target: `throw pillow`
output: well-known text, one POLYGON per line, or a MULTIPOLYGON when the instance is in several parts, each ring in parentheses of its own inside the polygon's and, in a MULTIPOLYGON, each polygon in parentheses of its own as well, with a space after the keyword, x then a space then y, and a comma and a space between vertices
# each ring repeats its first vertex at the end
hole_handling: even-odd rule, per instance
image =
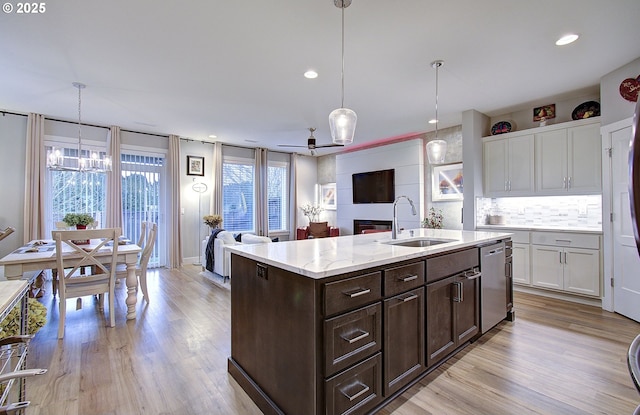
POLYGON ((314 238, 322 238, 327 237, 329 236, 327 222, 310 222, 309 227, 309 235, 314 238))
POLYGON ((218 232, 217 238, 221 239, 223 240, 225 244, 233 245, 237 243, 232 233, 227 231, 223 231, 219 233, 218 232))

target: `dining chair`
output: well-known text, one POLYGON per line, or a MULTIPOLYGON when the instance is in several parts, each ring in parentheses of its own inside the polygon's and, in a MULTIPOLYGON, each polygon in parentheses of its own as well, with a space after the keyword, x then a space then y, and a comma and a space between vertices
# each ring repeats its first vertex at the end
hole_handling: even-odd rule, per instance
POLYGON ((110 325, 115 327, 114 296, 115 273, 117 262, 118 240, 121 233, 120 228, 106 228, 108 229, 52 231, 52 238, 56 244, 56 266, 58 278, 59 304, 59 317, 58 338, 62 340, 64 336, 67 298, 81 297, 91 295, 99 295, 99 310, 104 310, 104 294, 108 292, 110 325), (92 271, 83 275, 79 271, 82 267, 92 271), (79 241, 91 240, 91 244, 85 245, 79 241))
MULTIPOLYGON (((145 300, 149 303, 149 297, 147 287, 147 269, 150 257, 153 251, 157 234, 157 223, 148 222, 146 223, 147 235, 146 242, 144 242, 144 246, 135 270, 136 276, 138 280, 145 300)), ((118 265, 116 276, 117 279, 126 278, 127 274, 126 266, 118 265)), ((139 242, 137 246, 142 246, 139 242)))

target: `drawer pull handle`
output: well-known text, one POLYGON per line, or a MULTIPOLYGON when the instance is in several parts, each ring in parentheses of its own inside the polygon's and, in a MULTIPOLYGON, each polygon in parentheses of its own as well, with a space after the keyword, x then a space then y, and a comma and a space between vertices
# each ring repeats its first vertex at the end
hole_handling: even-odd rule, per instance
MULTIPOLYGON (((362 386, 361 390, 355 394, 350 396, 345 390, 346 388, 340 390, 343 395, 348 398, 350 402, 351 402, 358 398, 369 391, 370 389, 369 387, 359 382, 356 384, 362 386)), ((352 386, 356 386, 354 385, 350 385, 349 388, 352 386)))
POLYGON ((418 275, 408 275, 410 276, 403 277, 399 277, 398 280, 403 282, 407 282, 415 280, 418 278, 418 275))
MULTIPOLYGON (((348 342, 350 344, 356 343, 357 342, 369 336, 370 333, 365 331, 359 330, 355 333, 362 333, 350 339, 345 336, 346 335, 341 335, 341 338, 348 342)), ((352 334, 354 333, 349 333, 352 334)))
POLYGON ((480 272, 476 272, 474 273, 465 273, 466 279, 469 280, 473 280, 478 278, 482 276, 482 273, 480 272))
POLYGON ((407 302, 415 299, 419 297, 418 296, 417 294, 412 294, 414 295, 409 295, 409 296, 402 299, 403 302, 407 302))
POLYGON ((342 293, 352 298, 354 298, 363 295, 368 294, 372 291, 369 289, 363 289, 359 288, 351 291, 344 292, 342 293))
POLYGON ((573 240, 565 239, 555 239, 556 243, 560 243, 562 242, 567 243, 571 243, 572 241, 573 240))

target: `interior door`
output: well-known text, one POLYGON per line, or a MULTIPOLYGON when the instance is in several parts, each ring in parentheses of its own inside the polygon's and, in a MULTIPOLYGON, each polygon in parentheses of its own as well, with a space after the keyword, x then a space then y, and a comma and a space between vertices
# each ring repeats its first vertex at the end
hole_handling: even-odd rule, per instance
POLYGON ((616 131, 611 134, 612 142, 612 187, 613 237, 614 241, 613 245, 614 283, 613 293, 614 299, 614 311, 640 322, 640 274, 640 262, 633 232, 628 190, 629 178, 628 159, 631 134, 631 126, 616 131))

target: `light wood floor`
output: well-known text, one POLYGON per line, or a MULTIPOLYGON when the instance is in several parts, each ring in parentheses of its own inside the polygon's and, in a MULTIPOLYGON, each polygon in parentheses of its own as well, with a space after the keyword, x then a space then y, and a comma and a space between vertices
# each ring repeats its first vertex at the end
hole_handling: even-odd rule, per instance
MULTIPOLYGON (((34 338, 28 366, 49 368, 47 375, 27 380, 27 398, 32 402, 26 414, 78 415, 107 414, 261 414, 258 409, 227 373, 227 358, 230 354, 230 293, 228 285, 216 284, 199 275, 199 267, 189 265, 181 270, 154 270, 148 277, 151 304, 139 304, 137 321, 125 321, 125 284, 118 285, 116 300, 116 328, 110 328, 90 297, 85 297, 82 310, 75 311, 75 302, 69 301, 65 339, 58 341, 56 335, 58 319, 57 304, 48 290, 42 301, 49 309, 48 322, 34 338)), ((515 323, 504 322, 432 373, 383 410, 380 414, 555 414, 631 414, 640 401, 627 370, 626 353, 629 343, 640 331, 640 324, 597 308, 517 293, 515 323)))

